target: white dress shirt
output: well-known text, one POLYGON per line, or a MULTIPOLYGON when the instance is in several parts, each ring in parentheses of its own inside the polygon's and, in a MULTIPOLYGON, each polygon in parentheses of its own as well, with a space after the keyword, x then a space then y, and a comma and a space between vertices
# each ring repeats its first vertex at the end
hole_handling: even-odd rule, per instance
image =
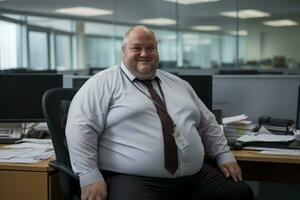
MULTIPOLYGON (((72 167, 75 173, 79 174, 81 187, 89 185, 103 179, 100 169, 134 175, 165 178, 173 178, 195 174, 201 169, 204 158, 204 149, 207 154, 217 158, 219 164, 235 160, 228 146, 222 130, 215 120, 214 116, 197 96, 190 85, 185 81, 176 76, 161 70, 157 70, 156 76, 162 89, 168 113, 175 123, 178 130, 190 144, 182 150, 178 149, 178 169, 174 175, 168 172, 164 166, 164 149, 161 123, 154 104, 146 95, 150 96, 145 86, 134 80, 135 76, 131 74, 125 66, 121 64, 100 72, 89 79, 81 88, 75 96, 70 106, 67 123, 66 132, 72 167)), ((153 80, 152 83, 158 94, 162 95, 158 87, 158 82, 153 80)))

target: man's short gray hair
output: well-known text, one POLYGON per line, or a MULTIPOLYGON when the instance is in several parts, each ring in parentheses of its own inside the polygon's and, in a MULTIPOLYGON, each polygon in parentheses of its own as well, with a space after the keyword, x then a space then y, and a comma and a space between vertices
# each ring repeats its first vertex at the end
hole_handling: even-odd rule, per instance
POLYGON ((125 34, 123 40, 123 46, 126 45, 128 37, 133 30, 139 28, 143 29, 149 32, 154 36, 154 37, 156 41, 156 36, 154 32, 149 28, 147 26, 141 25, 137 25, 139 26, 135 26, 129 29, 125 34))

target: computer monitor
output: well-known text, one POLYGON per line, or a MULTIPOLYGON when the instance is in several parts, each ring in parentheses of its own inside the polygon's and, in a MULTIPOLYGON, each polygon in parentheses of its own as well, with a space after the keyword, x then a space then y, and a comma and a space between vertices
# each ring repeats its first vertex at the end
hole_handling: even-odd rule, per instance
POLYGON ((220 69, 219 72, 220 75, 244 75, 242 74, 247 75, 251 75, 258 74, 258 71, 255 69, 220 69))
POLYGON ((296 125, 296 129, 300 129, 300 86, 299 84, 298 91, 298 97, 297 106, 297 110, 296 125))
POLYGON ((81 86, 91 77, 74 77, 72 80, 72 88, 76 88, 77 89, 81 88, 81 86))
POLYGON ((42 97, 45 91, 51 88, 62 87, 63 85, 63 76, 56 74, 0 74, 0 123, 9 123, 42 122, 44 121, 44 117, 42 109, 42 97))
POLYGON ((3 73, 1 74, 26 74, 24 73, 29 74, 27 73, 32 74, 30 73, 39 74, 56 74, 57 72, 57 70, 53 69, 37 70, 25 68, 17 68, 13 69, 9 69, 0 71, 3 73))
POLYGON ((107 68, 101 67, 103 68, 97 67, 90 67, 88 73, 90 75, 94 75, 99 72, 107 68))
POLYGON ((179 75, 179 77, 188 82, 192 87, 198 96, 207 107, 208 109, 212 111, 212 76, 208 75, 179 75))
POLYGON ((56 74, 57 72, 58 71, 54 69, 40 70, 33 70, 31 69, 27 71, 27 73, 38 74, 56 74))

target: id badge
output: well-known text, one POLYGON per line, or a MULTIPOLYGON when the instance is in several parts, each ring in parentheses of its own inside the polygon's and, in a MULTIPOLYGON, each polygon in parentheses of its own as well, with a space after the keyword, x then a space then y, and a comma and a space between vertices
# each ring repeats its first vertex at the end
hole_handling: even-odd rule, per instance
POLYGON ((189 143, 183 135, 179 132, 177 128, 175 128, 175 130, 173 134, 177 147, 181 150, 182 150, 189 145, 189 143))

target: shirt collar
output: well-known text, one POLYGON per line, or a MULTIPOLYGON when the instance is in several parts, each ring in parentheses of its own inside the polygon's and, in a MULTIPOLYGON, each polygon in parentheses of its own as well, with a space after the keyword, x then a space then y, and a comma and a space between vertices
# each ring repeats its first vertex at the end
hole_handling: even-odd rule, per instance
POLYGON ((132 83, 136 77, 130 72, 124 64, 123 61, 120 66, 121 68, 121 69, 129 79, 132 83))

